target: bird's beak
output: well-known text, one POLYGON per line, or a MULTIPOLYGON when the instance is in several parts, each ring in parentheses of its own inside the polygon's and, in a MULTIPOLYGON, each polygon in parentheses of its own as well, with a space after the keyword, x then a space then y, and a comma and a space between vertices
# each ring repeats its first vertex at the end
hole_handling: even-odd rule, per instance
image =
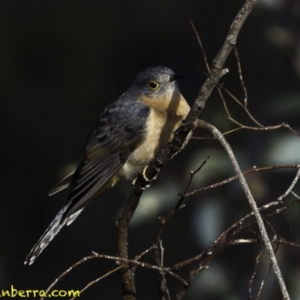
POLYGON ((170 82, 175 81, 179 79, 184 77, 184 75, 180 74, 174 74, 170 76, 170 82))

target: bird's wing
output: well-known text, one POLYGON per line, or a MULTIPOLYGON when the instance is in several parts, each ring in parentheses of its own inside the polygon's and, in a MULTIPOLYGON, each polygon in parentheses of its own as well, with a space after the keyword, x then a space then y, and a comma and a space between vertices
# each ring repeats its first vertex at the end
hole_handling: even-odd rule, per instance
POLYGON ((131 153, 143 142, 145 134, 145 127, 149 112, 149 108, 138 102, 130 101, 124 101, 122 96, 119 100, 109 105, 102 115, 87 139, 85 147, 85 155, 83 160, 77 167, 70 183, 71 189, 67 202, 59 212, 36 244, 35 244, 26 258, 25 263, 32 264, 35 260, 62 228, 66 224, 68 225, 73 222, 93 196, 100 190, 104 188, 107 183, 118 171, 124 164, 131 153))
POLYGON ((51 196, 52 196, 57 193, 69 187, 70 183, 71 183, 72 177, 74 174, 76 169, 74 169, 74 170, 60 181, 49 191, 48 195, 51 196))
POLYGON ((101 190, 106 188, 110 180, 120 169, 124 164, 132 152, 143 142, 145 134, 146 123, 149 113, 149 108, 138 102, 124 101, 120 100, 111 104, 104 112, 87 139, 84 158, 77 168, 74 174, 70 185, 72 189, 66 202, 73 202, 63 215, 67 218, 79 210, 83 208, 91 198, 101 190))

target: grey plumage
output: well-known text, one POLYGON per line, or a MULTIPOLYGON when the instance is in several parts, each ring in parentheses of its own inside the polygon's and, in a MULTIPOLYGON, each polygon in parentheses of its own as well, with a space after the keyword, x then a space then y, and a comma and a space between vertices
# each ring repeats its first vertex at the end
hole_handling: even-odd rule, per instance
POLYGON ((32 264, 36 258, 47 246, 64 225, 69 225, 74 221, 91 199, 98 195, 105 189, 114 185, 120 178, 133 179, 155 156, 160 149, 166 146, 167 142, 172 138, 173 132, 188 113, 189 107, 179 90, 176 80, 179 76, 167 67, 154 67, 139 73, 129 89, 114 102, 109 105, 100 116, 93 129, 88 136, 84 149, 84 157, 77 167, 75 171, 61 181, 49 194, 52 195, 70 186, 70 192, 65 205, 60 211, 27 256, 25 263, 32 264))

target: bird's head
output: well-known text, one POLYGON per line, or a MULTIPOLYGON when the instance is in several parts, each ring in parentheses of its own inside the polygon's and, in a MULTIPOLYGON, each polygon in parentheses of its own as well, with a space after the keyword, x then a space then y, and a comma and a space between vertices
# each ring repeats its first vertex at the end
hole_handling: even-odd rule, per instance
POLYGON ((158 97, 170 97, 175 91, 179 91, 178 86, 176 80, 184 76, 180 74, 175 74, 172 70, 166 67, 158 66, 159 67, 154 67, 146 69, 138 74, 131 86, 130 89, 131 90, 143 97, 149 98, 158 97))

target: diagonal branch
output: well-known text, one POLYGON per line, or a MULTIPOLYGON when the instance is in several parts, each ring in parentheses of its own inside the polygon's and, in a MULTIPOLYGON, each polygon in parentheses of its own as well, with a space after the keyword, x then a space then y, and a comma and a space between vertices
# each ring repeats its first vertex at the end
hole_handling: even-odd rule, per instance
POLYGON ((273 266, 274 272, 278 280, 283 297, 283 299, 288 300, 290 299, 285 283, 278 265, 272 245, 270 241, 262 218, 256 203, 246 181, 246 180, 239 166, 231 148, 229 144, 226 140, 222 134, 217 128, 210 124, 202 120, 198 120, 198 125, 209 130, 214 136, 222 145, 226 151, 233 166, 237 174, 241 185, 244 191, 250 205, 254 214, 266 248, 273 266))

